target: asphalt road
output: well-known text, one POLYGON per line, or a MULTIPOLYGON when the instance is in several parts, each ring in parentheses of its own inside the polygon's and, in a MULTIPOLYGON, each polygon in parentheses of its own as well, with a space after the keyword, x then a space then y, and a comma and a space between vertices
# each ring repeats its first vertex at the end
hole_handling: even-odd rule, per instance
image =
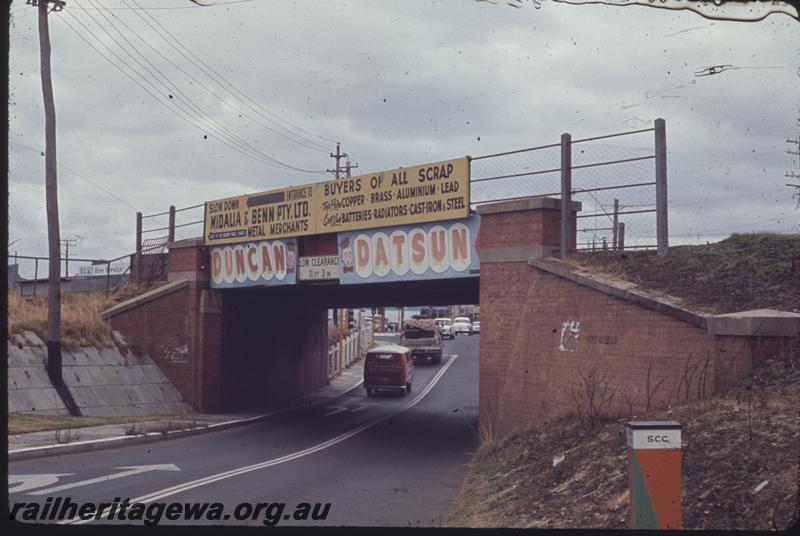
MULTIPOLYGON (((445 357, 440 365, 417 365, 413 392, 404 396, 388 392, 369 399, 361 386, 329 403, 277 415, 256 423, 226 430, 160 442, 9 463, 9 475, 25 475, 24 484, 9 485, 9 503, 38 503, 41 507, 67 496, 75 503, 109 503, 126 499, 147 504, 144 517, 157 518, 160 503, 223 503, 217 519, 169 520, 163 510, 159 524, 208 524, 376 526, 442 526, 464 478, 468 462, 477 445, 478 357, 478 336, 461 336, 445 343, 445 357), (318 512, 325 512, 325 503, 330 503, 325 519, 313 519, 309 515, 293 518, 300 503, 321 503, 318 512)), ((122 523, 142 525, 144 520, 104 520, 88 520, 88 524, 122 523)), ((19 511, 16 519, 22 519, 24 510, 19 511)), ((385 336, 384 342, 397 340, 385 336)))

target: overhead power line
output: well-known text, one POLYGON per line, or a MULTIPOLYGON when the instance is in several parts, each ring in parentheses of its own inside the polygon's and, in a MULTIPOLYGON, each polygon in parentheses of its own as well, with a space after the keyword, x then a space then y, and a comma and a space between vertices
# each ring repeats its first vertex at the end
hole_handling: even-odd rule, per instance
MULTIPOLYGON (((144 15, 151 19, 153 23, 166 33, 176 45, 175 51, 179 53, 197 68, 199 69, 222 88, 233 96, 249 106, 267 120, 289 132, 293 129, 304 133, 314 138, 333 144, 335 141, 311 132, 278 116, 254 100, 196 55, 191 49, 187 47, 154 17, 145 11, 144 15), (277 124, 282 122, 284 126, 277 124)), ((307 137, 293 133, 312 143, 318 143, 307 137)), ((137 10, 136 15, 145 20, 143 15, 137 10)), ((129 0, 133 4, 138 6, 137 0, 129 0)), ((121 0, 125 5, 129 5, 126 0, 121 0)), ((324 146, 320 146, 324 151, 329 150, 324 146)), ((157 32, 164 39, 168 41, 161 33, 157 32)), ((155 31, 154 27, 150 25, 155 31)))
MULTIPOLYGON (((186 95, 161 71, 143 54, 135 46, 108 18, 104 12, 100 10, 100 14, 120 36, 128 46, 124 46, 112 36, 106 27, 91 14, 88 15, 102 31, 129 57, 145 72, 149 75, 165 89, 170 98, 179 101, 185 101, 184 111, 193 117, 210 130, 215 130, 221 135, 245 151, 274 162, 279 162, 267 154, 261 151, 217 121, 209 116, 190 98, 186 95), (141 57, 147 65, 143 64, 134 53, 141 57)), ((158 91, 149 79, 142 78, 158 91)), ((93 4, 92 0, 88 0, 93 4)), ((130 65, 126 64, 132 69, 130 65)))
MULTIPOLYGON (((135 211, 140 211, 136 207, 132 205, 127 201, 85 177, 59 161, 56 165, 69 172, 105 193, 135 211)), ((9 143, 22 149, 37 153, 37 154, 42 155, 43 151, 26 146, 14 141, 9 141, 9 143)))
MULTIPOLYGON (((231 109, 242 116, 246 117, 252 121, 273 133, 293 142, 310 149, 321 152, 327 152, 327 149, 315 142, 306 142, 302 138, 296 139, 264 123, 253 117, 245 111, 228 103, 224 98, 211 89, 199 79, 174 62, 144 38, 121 18, 112 12, 111 15, 124 26, 143 43, 173 67, 181 72, 192 81, 209 94, 220 101, 222 105, 231 109)), ((166 38, 157 31, 149 21, 137 13, 138 16, 158 35, 167 42, 167 45, 172 46, 166 38)))
POLYGON ((117 61, 112 60, 64 18, 60 20, 103 58, 147 93, 172 113, 212 138, 247 157, 268 165, 312 173, 324 173, 322 171, 302 169, 273 158, 268 155, 256 154, 250 152, 228 139, 225 135, 204 127, 196 121, 191 113, 183 103, 176 103, 175 107, 170 106, 160 97, 141 82, 144 81, 157 92, 161 91, 156 86, 110 47, 77 17, 71 13, 69 13, 79 25, 104 48, 115 57, 117 61), (120 65, 121 64, 137 75, 132 75, 120 65))

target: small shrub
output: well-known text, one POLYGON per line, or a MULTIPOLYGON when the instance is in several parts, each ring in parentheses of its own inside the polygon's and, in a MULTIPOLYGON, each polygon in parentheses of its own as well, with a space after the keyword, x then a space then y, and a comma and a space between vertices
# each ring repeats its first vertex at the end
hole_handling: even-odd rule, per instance
POLYGON ((55 438, 58 444, 66 444, 79 439, 80 437, 80 433, 72 429, 71 425, 67 425, 66 427, 55 430, 55 438))
POLYGON ((128 348, 134 356, 138 358, 142 358, 145 354, 144 344, 140 338, 136 336, 133 336, 128 344, 128 348))

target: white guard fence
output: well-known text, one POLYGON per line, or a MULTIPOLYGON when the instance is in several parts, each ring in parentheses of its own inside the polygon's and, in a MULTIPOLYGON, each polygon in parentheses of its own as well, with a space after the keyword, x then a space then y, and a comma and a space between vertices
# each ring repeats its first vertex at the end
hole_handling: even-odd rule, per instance
POLYGON ((328 357, 328 376, 329 380, 338 375, 346 368, 348 368, 355 362, 361 359, 366 353, 373 341, 373 330, 371 325, 362 327, 329 348, 328 357))

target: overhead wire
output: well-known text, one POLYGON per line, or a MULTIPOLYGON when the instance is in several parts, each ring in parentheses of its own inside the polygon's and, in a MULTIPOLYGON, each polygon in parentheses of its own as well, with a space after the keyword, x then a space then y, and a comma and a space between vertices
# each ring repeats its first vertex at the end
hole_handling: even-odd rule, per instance
MULTIPOLYGON (((187 103, 185 111, 205 124, 209 130, 216 128, 230 141, 245 150, 277 163, 281 162, 261 151, 214 119, 207 116, 201 108, 179 88, 156 66, 144 55, 136 47, 108 18, 104 12, 100 11, 99 13, 119 35, 127 43, 128 47, 123 47, 93 15, 87 14, 105 33, 118 46, 148 74, 166 89, 171 99, 173 98, 170 92, 176 93, 176 97, 182 97, 187 103), (140 55, 145 62, 159 75, 157 76, 146 66, 139 61, 132 51, 140 55), (168 86, 164 81, 169 82, 168 86)), ((94 5, 92 0, 88 1, 94 5)))
MULTIPOLYGON (((115 194, 104 188, 75 171, 61 162, 56 161, 57 165, 105 193, 116 200, 124 204, 135 211, 138 211, 138 209, 125 200, 115 194)), ((42 151, 24 145, 14 141, 9 140, 9 143, 22 149, 42 155, 42 151)))
MULTIPOLYGON (((221 96, 215 92, 200 80, 196 77, 177 64, 155 47, 122 19, 112 12, 110 12, 111 16, 115 18, 142 42, 173 67, 181 72, 201 88, 208 93, 217 99, 225 106, 242 115, 271 132, 297 144, 316 151, 327 152, 328 150, 317 145, 313 145, 300 140, 295 139, 258 120, 239 108, 231 105, 221 96)), ((163 39, 171 46, 168 40, 160 34, 157 34, 163 39)), ((143 19, 145 23, 149 24, 149 20, 143 19)))
MULTIPOLYGON (((229 142, 222 136, 196 123, 189 114, 188 118, 186 111, 180 106, 172 107, 166 104, 162 99, 126 70, 121 67, 117 62, 113 61, 90 41, 64 17, 57 19, 62 22, 82 40, 93 49, 104 59, 132 81, 168 110, 197 129, 246 157, 262 163, 276 167, 282 167, 288 169, 296 169, 300 171, 315 173, 322 173, 322 171, 312 170, 304 170, 279 161, 275 162, 252 154, 229 142)), ((153 83, 143 77, 140 73, 121 57, 78 18, 68 10, 64 10, 110 53, 122 64, 126 66, 140 77, 157 91, 153 83)))
MULTIPOLYGON (((266 120, 292 134, 312 143, 319 144, 313 140, 290 130, 292 128, 318 139, 331 143, 336 143, 335 141, 311 132, 278 116, 257 102, 196 55, 191 49, 187 47, 154 17, 146 11, 141 12, 136 11, 137 16, 147 22, 142 13, 151 19, 153 23, 166 33, 178 47, 174 49, 223 89, 252 109, 266 120), (279 122, 288 126, 279 125, 279 122)), ((158 33, 163 39, 168 40, 150 24, 148 23, 152 29, 158 33)), ((136 0, 129 0, 132 4, 139 6, 136 0)), ((323 149, 328 150, 326 145, 318 145, 323 149)), ((121 0, 125 5, 129 5, 126 0, 121 0)))

